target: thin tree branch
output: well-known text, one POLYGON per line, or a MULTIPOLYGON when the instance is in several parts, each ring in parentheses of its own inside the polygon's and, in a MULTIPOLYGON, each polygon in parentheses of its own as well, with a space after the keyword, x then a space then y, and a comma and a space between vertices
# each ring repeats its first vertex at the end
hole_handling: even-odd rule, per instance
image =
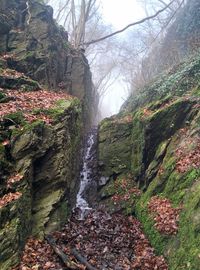
POLYGON ((174 12, 166 23, 156 35, 153 39, 150 45, 142 50, 136 53, 138 54, 134 55, 137 56, 142 53, 143 53, 147 50, 150 49, 155 42, 163 31, 167 28, 177 13, 178 11, 184 3, 185 0, 182 0, 179 5, 177 9, 174 12))
MULTIPOLYGON (((157 0, 165 6, 167 6, 167 2, 166 4, 163 0, 157 0)), ((173 11, 173 8, 169 7, 170 10, 173 11)))
POLYGON ((122 29, 114 32, 101 38, 94 40, 93 40, 89 42, 82 43, 81 45, 85 45, 88 46, 95 43, 102 41, 116 35, 121 33, 125 31, 129 28, 133 26, 141 24, 156 17, 161 13, 163 12, 170 7, 175 0, 172 0, 170 3, 163 8, 159 10, 153 15, 147 17, 136 22, 132 23, 128 25, 122 29))
POLYGON ((76 249, 72 249, 72 253, 77 260, 82 264, 85 265, 88 270, 98 270, 90 264, 76 249))
POLYGON ((69 0, 62 6, 64 7, 61 7, 58 11, 56 18, 56 21, 59 21, 61 13, 67 8, 70 0, 69 0))

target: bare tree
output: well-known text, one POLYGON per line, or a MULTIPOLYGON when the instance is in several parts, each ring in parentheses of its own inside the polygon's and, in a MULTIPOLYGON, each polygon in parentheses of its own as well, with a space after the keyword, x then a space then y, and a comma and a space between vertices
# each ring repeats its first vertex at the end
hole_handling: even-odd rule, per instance
MULTIPOLYGON (((122 70, 125 81, 129 85, 129 89, 131 92, 142 88, 146 84, 150 82, 156 75, 162 71, 161 66, 164 68, 168 68, 168 66, 164 66, 162 54, 161 49, 167 32, 171 24, 175 21, 177 13, 184 4, 185 0, 177 0, 169 2, 168 0, 139 0, 142 4, 148 18, 150 12, 155 12, 155 10, 159 8, 161 9, 169 7, 150 20, 146 20, 145 23, 139 25, 139 28, 129 34, 128 41, 123 44, 121 48, 121 65, 123 66, 122 70)), ((169 58, 173 58, 173 63, 179 62, 180 58, 178 48, 174 45, 169 47, 165 52, 169 58)))
POLYGON ((84 43, 86 35, 87 29, 88 28, 91 22, 95 27, 96 22, 98 19, 98 0, 60 0, 55 2, 55 0, 49 0, 49 2, 55 8, 56 14, 55 19, 56 17, 57 22, 61 24, 65 27, 69 34, 70 41, 74 48, 77 49, 80 47, 80 44, 84 43))

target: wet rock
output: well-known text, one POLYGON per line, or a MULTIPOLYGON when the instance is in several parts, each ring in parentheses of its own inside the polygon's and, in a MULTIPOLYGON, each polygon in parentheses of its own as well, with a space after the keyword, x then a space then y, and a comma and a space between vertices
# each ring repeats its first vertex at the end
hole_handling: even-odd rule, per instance
POLYGON ((100 187, 106 185, 109 180, 109 177, 105 177, 101 176, 99 180, 98 184, 100 187))

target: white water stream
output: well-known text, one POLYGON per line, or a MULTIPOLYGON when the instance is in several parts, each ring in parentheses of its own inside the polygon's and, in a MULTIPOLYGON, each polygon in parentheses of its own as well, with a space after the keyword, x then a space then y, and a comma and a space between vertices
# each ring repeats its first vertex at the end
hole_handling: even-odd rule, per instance
POLYGON ((93 132, 89 134, 87 140, 86 148, 84 152, 83 161, 83 165, 82 169, 80 173, 80 187, 79 191, 77 195, 77 199, 76 206, 80 211, 80 219, 84 219, 84 217, 92 208, 89 207, 88 203, 84 197, 84 192, 86 188, 92 180, 92 171, 91 164, 93 160, 92 148, 93 148, 95 142, 95 138, 96 134, 93 132))

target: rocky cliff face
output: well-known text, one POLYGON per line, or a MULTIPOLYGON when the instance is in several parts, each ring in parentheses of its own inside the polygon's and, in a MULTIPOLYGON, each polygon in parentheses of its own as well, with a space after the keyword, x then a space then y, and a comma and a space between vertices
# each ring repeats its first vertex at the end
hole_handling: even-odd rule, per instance
POLYGON ((93 120, 91 116, 95 117, 97 97, 94 91, 91 79, 91 75, 87 60, 82 52, 73 50, 68 41, 68 35, 64 28, 57 25, 53 18, 53 9, 49 6, 42 4, 42 1, 34 0, 30 0, 27 8, 27 0, 2 0, 0 4, 0 24, 2 31, 0 34, 0 53, 5 54, 9 53, 10 57, 7 58, 7 64, 9 68, 14 69, 25 74, 50 89, 61 89, 83 101, 84 120, 87 120, 88 126, 93 120))
MULTIPOLYGON (((199 131, 200 117, 200 90, 199 86, 200 66, 200 54, 174 68, 138 93, 134 95, 125 103, 121 112, 116 116, 105 120, 100 124, 99 137, 99 168, 100 176, 99 195, 107 204, 109 208, 116 210, 117 201, 121 198, 120 207, 129 213, 135 213, 142 223, 146 233, 159 254, 164 254, 168 261, 170 270, 175 269, 197 269, 200 263, 199 250, 200 210, 199 206, 200 200, 200 135, 199 131), (172 233, 160 230, 158 224, 163 218, 161 214, 159 221, 150 211, 151 201, 159 198, 170 201, 174 209, 181 209, 177 229, 174 221, 174 229, 172 233), (136 187, 140 187, 143 192, 138 199, 136 187), (102 179, 106 180, 102 188, 102 179), (129 183, 125 182, 126 178, 129 183)), ((170 220, 166 212, 165 221, 166 227, 170 220)))
MULTIPOLYGON (((80 101, 76 98, 61 96, 51 108, 43 110, 42 115, 38 112, 43 109, 23 110, 20 101, 22 101, 25 107, 30 105, 32 95, 38 98, 43 94, 42 90, 29 91, 11 90, 1 89, 1 110, 0 133, 0 230, 0 269, 11 269, 19 260, 20 253, 28 236, 33 235, 41 238, 47 233, 62 226, 70 213, 76 195, 78 184, 77 180, 79 173, 81 136, 82 132, 82 111, 80 101), (9 113, 10 108, 14 108, 17 103, 21 111, 9 113), (36 118, 36 121, 29 121, 30 117, 36 118), (27 100, 24 98, 28 95, 27 100)), ((45 100, 43 104, 49 100, 45 100)))
POLYGON ((74 203, 77 192, 80 161, 80 150, 83 133, 91 124, 95 111, 95 95, 92 84, 91 75, 87 61, 83 54, 70 48, 67 38, 67 33, 54 22, 52 8, 44 5, 40 1, 32 0, 27 7, 27 1, 22 0, 2 1, 0 3, 0 136, 0 269, 5 270, 11 269, 19 262, 20 254, 29 235, 43 238, 44 234, 59 228, 65 223, 74 203))

